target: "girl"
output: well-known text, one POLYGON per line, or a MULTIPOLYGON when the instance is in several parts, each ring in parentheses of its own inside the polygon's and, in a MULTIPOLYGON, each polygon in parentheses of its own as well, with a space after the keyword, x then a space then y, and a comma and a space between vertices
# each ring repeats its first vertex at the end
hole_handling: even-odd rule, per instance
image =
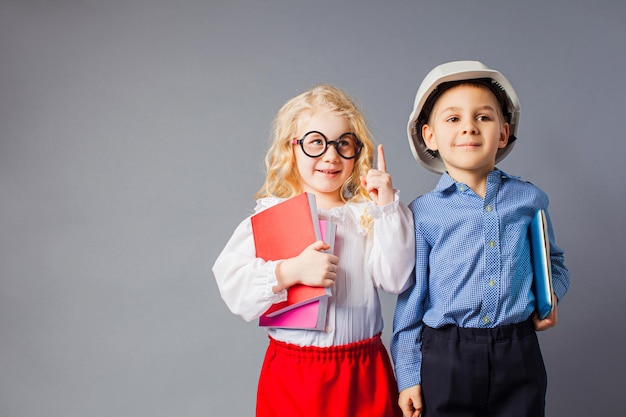
POLYGON ((391 177, 386 171, 382 145, 378 146, 378 169, 372 169, 374 147, 363 117, 346 94, 331 86, 320 85, 289 100, 278 112, 273 125, 273 141, 265 159, 267 171, 265 183, 257 194, 257 212, 303 192, 315 193, 319 217, 337 223, 334 254, 323 253, 329 247, 321 240, 311 245, 294 258, 268 262, 256 257, 250 219, 245 219, 238 227, 212 268, 222 297, 232 312, 247 320, 257 320, 272 304, 286 299, 286 290, 295 283, 332 288, 325 331, 268 328, 269 342, 259 381, 257 396, 257 416, 401 416, 397 403, 397 388, 387 352, 380 338, 383 322, 377 288, 396 294, 408 288, 414 263, 414 243, 412 217, 408 208, 399 201, 399 193, 393 189, 391 177))

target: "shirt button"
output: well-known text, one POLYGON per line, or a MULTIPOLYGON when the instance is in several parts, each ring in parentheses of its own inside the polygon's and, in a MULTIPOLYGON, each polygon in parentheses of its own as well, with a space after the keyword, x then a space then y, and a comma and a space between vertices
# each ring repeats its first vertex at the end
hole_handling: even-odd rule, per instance
POLYGON ((466 190, 465 186, 460 186, 459 189, 461 191, 465 191, 466 190))
POLYGON ((490 322, 490 318, 488 316, 484 316, 482 320, 484 324, 489 324, 490 322))
POLYGON ((492 240, 489 241, 489 246, 491 247, 495 247, 496 243, 495 245, 495 242, 492 240))
POLYGON ((495 287, 496 281, 494 279, 490 279, 489 281, 489 285, 493 287, 494 285, 495 287))
POLYGON ((329 327, 325 327, 327 328, 325 329, 327 333, 331 333, 333 330, 334 329, 330 326, 327 326, 329 327))
POLYGON ((488 204, 485 208, 485 209, 487 212, 491 212, 492 211, 492 207, 489 205, 488 204))

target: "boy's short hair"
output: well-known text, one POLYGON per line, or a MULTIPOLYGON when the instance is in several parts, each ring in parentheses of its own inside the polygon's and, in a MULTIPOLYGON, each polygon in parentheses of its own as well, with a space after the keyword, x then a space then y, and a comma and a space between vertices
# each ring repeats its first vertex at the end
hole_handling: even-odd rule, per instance
POLYGON ((430 94, 424 103, 416 122, 422 125, 428 123, 433 109, 438 98, 446 91, 458 85, 472 85, 485 87, 494 94, 500 106, 500 114, 506 123, 511 123, 512 115, 508 108, 508 102, 506 93, 502 87, 491 79, 489 78, 482 78, 478 79, 472 79, 457 81, 450 81, 439 84, 430 94))
POLYGON ((515 143, 520 110, 519 102, 516 92, 508 80, 499 72, 488 67, 477 61, 454 61, 437 66, 429 72, 422 82, 416 95, 413 111, 410 116, 408 126, 408 136, 411 149, 416 160, 429 170, 436 173, 443 173, 446 169, 444 164, 438 153, 427 148, 422 136, 422 126, 427 123, 434 104, 443 92, 459 84, 467 83, 484 86, 492 91, 500 104, 503 120, 510 125, 510 133, 506 147, 499 149, 496 155, 496 163, 503 159, 512 149, 515 143))

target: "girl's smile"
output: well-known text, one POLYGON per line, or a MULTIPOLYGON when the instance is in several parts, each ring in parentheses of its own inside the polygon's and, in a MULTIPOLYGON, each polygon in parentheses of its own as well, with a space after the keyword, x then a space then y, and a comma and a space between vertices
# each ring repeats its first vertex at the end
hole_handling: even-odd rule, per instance
POLYGON ((323 169, 318 169, 317 171, 327 175, 330 176, 340 173, 342 171, 337 170, 323 169))

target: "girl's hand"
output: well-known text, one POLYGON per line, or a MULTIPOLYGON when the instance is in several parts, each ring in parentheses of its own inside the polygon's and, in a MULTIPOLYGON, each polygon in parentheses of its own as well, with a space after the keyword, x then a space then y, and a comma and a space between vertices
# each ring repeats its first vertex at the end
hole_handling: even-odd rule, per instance
POLYGON ((377 169, 370 169, 366 176, 361 176, 361 184, 367 191, 375 203, 380 206, 388 204, 394 201, 394 192, 392 184, 391 175, 386 172, 386 164, 384 154, 384 150, 382 145, 378 145, 377 169))
POLYGON ((556 295, 553 292, 552 297, 553 308, 546 318, 542 320, 538 317, 537 313, 533 313, 532 319, 534 324, 534 326, 537 331, 541 331, 546 330, 557 325, 558 319, 558 303, 556 295))
POLYGON ((276 270, 276 275, 278 283, 273 289, 275 293, 290 287, 295 284, 303 284, 315 287, 329 287, 333 286, 337 275, 338 267, 338 257, 332 254, 322 252, 331 247, 322 241, 317 241, 307 247, 296 257, 284 260, 277 265, 276 270))

